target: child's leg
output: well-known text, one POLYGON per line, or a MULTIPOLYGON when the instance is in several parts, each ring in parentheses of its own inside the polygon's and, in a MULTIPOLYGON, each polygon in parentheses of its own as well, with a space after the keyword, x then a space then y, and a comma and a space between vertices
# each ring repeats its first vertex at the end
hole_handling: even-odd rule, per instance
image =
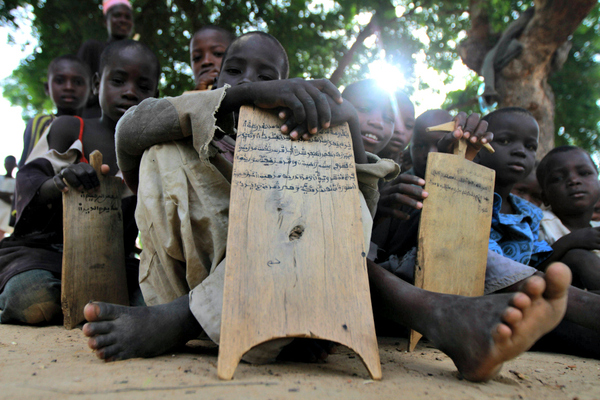
POLYGON ((566 255, 560 260, 567 265, 571 270, 573 274, 573 281, 574 286, 590 290, 600 290, 600 257, 588 250, 580 249, 573 249, 564 254, 566 255))
POLYGON ((372 262, 368 262, 369 275, 373 300, 376 308, 385 311, 387 316, 395 321, 418 331, 427 337, 441 350, 450 356, 462 374, 469 380, 487 380, 494 376, 499 370, 503 362, 515 357, 530 348, 536 340, 556 326, 564 315, 567 298, 567 291, 570 281, 570 272, 566 266, 557 263, 549 268, 545 280, 535 277, 530 278, 518 294, 502 294, 471 298, 433 293, 419 289, 397 278, 372 262))
POLYGON ((56 323, 60 323, 62 318, 61 301, 61 280, 55 277, 51 272, 45 270, 37 269, 20 273, 11 278, 7 283, 2 293, 0 293, 0 323, 4 324, 8 323, 27 324, 56 323))

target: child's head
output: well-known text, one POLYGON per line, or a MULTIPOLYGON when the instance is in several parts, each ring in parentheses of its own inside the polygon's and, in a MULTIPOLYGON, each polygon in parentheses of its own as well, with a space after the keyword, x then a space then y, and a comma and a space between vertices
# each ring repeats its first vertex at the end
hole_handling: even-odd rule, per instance
POLYGON ((233 34, 222 28, 215 26, 206 26, 196 31, 190 42, 190 62, 193 72, 196 88, 202 88, 203 89, 207 86, 212 84, 218 75, 221 65, 223 56, 227 48, 235 38, 233 34))
POLYGON ((45 91, 52 100, 57 109, 57 115, 76 115, 85 107, 88 97, 91 92, 91 82, 92 78, 89 66, 74 55, 63 55, 52 60, 48 68, 48 82, 44 84, 45 91))
POLYGON ((431 152, 438 152, 438 142, 448 133, 443 131, 433 131, 427 132, 427 128, 452 121, 452 116, 445 110, 438 109, 434 110, 429 110, 420 115, 415 121, 414 132, 410 148, 410 152, 415 175, 424 178, 426 169, 428 154, 431 152))
POLYGON ((538 145, 539 127, 533 115, 525 109, 516 107, 510 107, 497 110, 485 116, 482 120, 488 121, 488 131, 495 135, 491 144, 496 152, 492 154, 485 151, 480 151, 476 159, 478 163, 496 171, 496 192, 503 188, 508 189, 508 193, 517 182, 526 178, 534 168, 535 162, 535 157, 538 145))
POLYGON ((390 140, 383 150, 378 155, 382 157, 389 158, 396 160, 401 159, 402 152, 410 142, 412 138, 415 122, 414 109, 414 105, 406 94, 398 90, 395 97, 396 101, 396 108, 394 128, 392 136, 390 140))
POLYGON ((131 40, 122 40, 110 44, 102 54, 100 62, 100 75, 95 77, 95 88, 98 92, 103 118, 107 117, 116 122, 130 107, 138 104, 144 99, 158 95, 158 84, 160 72, 160 67, 157 57, 148 47, 139 42, 131 40))
POLYGON ((395 118, 395 112, 393 107, 394 99, 394 95, 389 93, 384 89, 373 79, 368 79, 353 83, 346 87, 341 96, 350 102, 355 108, 358 115, 363 142, 366 151, 377 155, 382 150, 383 150, 391 138, 393 133, 395 118))
POLYGON ((550 151, 541 161, 537 169, 537 177, 542 189, 542 198, 545 204, 551 206, 552 211, 558 216, 575 215, 587 212, 593 212, 593 208, 600 198, 600 185, 597 167, 587 152, 577 146, 560 146, 550 151))
POLYGON ((512 188, 511 193, 532 203, 539 207, 541 207, 543 203, 541 195, 542 195, 542 191, 537 179, 536 175, 537 161, 536 166, 532 171, 526 178, 522 180, 517 182, 512 188))
POLYGON ((4 162, 4 166, 6 171, 6 175, 8 176, 12 176, 12 172, 17 166, 16 158, 14 156, 10 155, 5 158, 4 162))
POLYGON ((277 39, 271 35, 260 31, 255 31, 244 34, 234 40, 227 49, 223 57, 221 67, 221 71, 218 78, 217 87, 222 87, 226 84, 233 86, 245 83, 252 82, 287 79, 289 72, 289 64, 286 51, 277 39))
POLYGON ((107 28, 109 39, 109 41, 126 39, 130 37, 134 27, 132 7, 128 0, 103 0, 103 11, 105 18, 105 24, 107 28))

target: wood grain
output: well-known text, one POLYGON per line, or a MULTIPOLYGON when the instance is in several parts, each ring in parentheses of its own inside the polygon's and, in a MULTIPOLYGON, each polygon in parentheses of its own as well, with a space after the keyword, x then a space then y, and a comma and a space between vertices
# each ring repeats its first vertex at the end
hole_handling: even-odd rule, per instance
POLYGON ((90 156, 90 163, 98 173, 100 184, 99 190, 92 192, 80 192, 69 186, 69 191, 63 194, 63 230, 64 240, 61 299, 65 328, 71 329, 85 320, 82 309, 89 301, 102 301, 124 305, 128 305, 128 293, 126 280, 121 203, 121 192, 123 184, 120 178, 101 175, 102 154, 95 150, 90 156))
MULTIPOLYGON (((417 262, 415 268, 415 286, 431 291, 466 296, 479 296, 484 294, 485 273, 492 212, 495 171, 464 159, 466 144, 461 140, 455 150, 455 154, 432 153, 428 155, 425 180, 429 195, 423 204, 419 228, 419 240, 417 262)), ((409 351, 413 350, 422 334, 412 330, 409 342, 409 351)))
POLYGON ((324 131, 308 142, 293 142, 279 132, 281 123, 275 115, 249 107, 243 107, 240 114, 232 185, 221 334, 217 375, 222 379, 231 379, 242 355, 256 345, 275 338, 296 337, 325 339, 346 345, 358 353, 374 379, 382 378, 373 320, 366 266, 366 252, 363 235, 357 183, 350 135, 347 125, 324 131))

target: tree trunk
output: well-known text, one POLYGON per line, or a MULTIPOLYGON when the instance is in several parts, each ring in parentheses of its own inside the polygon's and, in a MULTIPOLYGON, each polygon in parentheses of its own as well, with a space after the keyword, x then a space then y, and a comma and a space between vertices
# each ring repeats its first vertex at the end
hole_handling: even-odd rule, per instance
MULTIPOLYGON (((554 145, 555 128, 554 123, 554 95, 547 79, 556 65, 553 61, 555 53, 561 48, 585 17, 597 3, 597 0, 535 0, 535 13, 522 34, 518 40, 523 46, 523 52, 508 64, 504 69, 496 74, 496 87, 501 99, 499 103, 499 107, 517 106, 529 110, 535 117, 540 127, 540 138, 538 152, 538 159, 544 156, 554 145)), ((470 66, 477 63, 469 62, 463 57, 465 64, 470 66)), ((480 46, 490 46, 486 42, 480 46)))

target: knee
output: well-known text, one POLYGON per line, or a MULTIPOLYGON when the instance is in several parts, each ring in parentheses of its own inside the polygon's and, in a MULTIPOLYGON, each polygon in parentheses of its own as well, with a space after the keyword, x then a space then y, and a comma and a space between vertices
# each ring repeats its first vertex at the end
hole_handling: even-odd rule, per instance
POLYGON ((31 283, 26 286, 14 285, 7 285, 2 295, 2 311, 0 318, 0 323, 41 324, 59 322, 62 315, 60 299, 61 293, 60 280, 45 280, 31 283))
POLYGON ((577 269, 582 266, 600 265, 600 258, 589 250, 581 249, 571 249, 562 257, 561 261, 572 269, 577 269))

